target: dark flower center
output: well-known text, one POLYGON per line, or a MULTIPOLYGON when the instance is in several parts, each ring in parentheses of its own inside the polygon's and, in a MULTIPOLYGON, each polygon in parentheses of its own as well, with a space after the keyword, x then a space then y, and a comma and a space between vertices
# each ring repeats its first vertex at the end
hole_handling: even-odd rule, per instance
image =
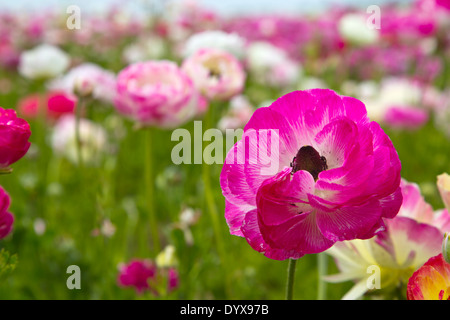
POLYGON ((299 170, 305 170, 309 172, 313 177, 315 181, 317 181, 319 173, 323 171, 328 169, 327 162, 325 157, 320 155, 312 146, 302 146, 298 151, 291 164, 292 170, 292 174, 299 170))

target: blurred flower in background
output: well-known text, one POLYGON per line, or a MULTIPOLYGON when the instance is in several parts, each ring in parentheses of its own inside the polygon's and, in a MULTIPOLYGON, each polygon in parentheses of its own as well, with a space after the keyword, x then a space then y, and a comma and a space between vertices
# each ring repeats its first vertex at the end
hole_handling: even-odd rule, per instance
POLYGON ((47 86, 52 90, 66 91, 68 94, 72 94, 74 95, 82 93, 91 96, 95 99, 109 103, 113 101, 115 96, 116 82, 116 77, 114 73, 95 64, 91 63, 84 63, 71 69, 64 75, 52 80, 47 86))
POLYGON ((182 65, 182 69, 192 80, 196 89, 206 98, 210 101, 216 100, 221 101, 227 100, 241 93, 244 88, 246 76, 242 66, 237 58, 225 51, 218 49, 200 49, 184 60, 182 65))
POLYGON ((59 90, 51 90, 44 95, 34 94, 24 97, 18 101, 18 113, 26 119, 37 119, 43 115, 49 120, 53 122, 66 114, 74 114, 78 99, 74 94, 59 90))
POLYGON ((115 99, 115 106, 119 113, 136 121, 139 125, 146 126, 153 126, 167 128, 174 128, 192 119, 197 114, 200 104, 200 98, 190 77, 172 61, 147 61, 145 62, 138 62, 128 66, 119 73, 117 79, 117 93, 115 99))
POLYGON ((0 186, 0 240, 4 238, 10 234, 13 228, 14 216, 8 211, 11 199, 4 189, 0 186))
MULTIPOLYGON (((100 125, 90 120, 81 117, 79 124, 79 129, 81 145, 81 156, 84 163, 91 165, 99 165, 100 162, 105 154, 109 151, 108 140, 108 136, 106 130, 100 125)), ((54 126, 51 138, 51 145, 55 153, 56 154, 64 157, 74 164, 78 164, 78 152, 76 134, 76 120, 74 115, 65 115, 60 118, 54 126)))
POLYGON ((18 69, 20 74, 26 78, 31 79, 42 79, 44 80, 53 78, 62 74, 70 66, 70 56, 57 47, 47 44, 42 44, 30 50, 22 52, 18 69))

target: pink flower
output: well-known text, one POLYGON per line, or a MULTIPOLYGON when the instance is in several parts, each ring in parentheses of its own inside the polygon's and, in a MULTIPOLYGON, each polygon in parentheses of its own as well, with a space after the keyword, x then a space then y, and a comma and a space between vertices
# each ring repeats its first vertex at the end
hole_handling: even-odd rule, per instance
POLYGON ((413 274, 409 280, 407 288, 407 300, 450 300, 450 264, 445 261, 442 254, 438 254, 437 256, 432 257, 421 267, 413 274))
POLYGON ((134 287, 138 293, 142 293, 146 290, 155 290, 150 286, 150 282, 156 280, 156 275, 157 269, 155 265, 151 261, 147 260, 133 260, 128 264, 120 267, 120 273, 118 279, 119 285, 127 287, 134 287))
POLYGON ((10 203, 10 199, 9 195, 5 192, 1 186, 0 187, 0 239, 2 239, 9 235, 12 230, 12 226, 14 221, 14 217, 11 213, 7 211, 9 207, 10 203))
POLYGON ((433 213, 433 209, 424 199, 417 184, 402 180, 400 186, 403 197, 403 201, 399 212, 395 218, 386 220, 386 229, 370 239, 345 241, 337 243, 326 252, 335 258, 336 264, 341 273, 327 276, 326 280, 333 282, 339 282, 352 279, 357 283, 342 299, 356 299, 368 291, 367 282, 370 275, 367 271, 369 267, 377 266, 380 270, 382 289, 388 290, 401 284, 406 284, 414 271, 422 265, 431 257, 436 255, 440 252, 444 232, 450 231, 450 214, 446 217, 438 213, 433 213))
POLYGON ((130 118, 144 126, 156 126, 166 128, 172 128, 180 125, 184 123, 194 116, 197 112, 199 97, 190 78, 174 63, 169 61, 149 61, 145 62, 140 62, 130 65, 120 72, 117 78, 117 93, 115 99, 115 105, 118 112, 130 118))
POLYGON ((116 91, 116 85, 115 74, 112 72, 92 63, 85 63, 72 68, 69 72, 63 76, 58 78, 51 82, 51 88, 54 90, 63 90, 71 94, 76 94, 77 92, 81 94, 91 94, 96 99, 107 102, 112 102, 116 91))
POLYGON ((174 268, 172 267, 168 269, 168 292, 171 292, 175 290, 179 285, 179 276, 177 270, 174 268))
POLYGON ((15 111, 11 109, 4 109, 0 107, 0 171, 10 171, 9 166, 17 161, 26 154, 31 144, 28 140, 31 134, 30 126, 24 119, 18 118, 15 111))
POLYGON ((369 120, 363 103, 356 99, 338 95, 328 88, 292 92, 278 99, 270 106, 257 109, 244 129, 243 137, 228 153, 221 174, 221 186, 226 202, 225 215, 231 234, 244 237, 254 249, 273 259, 299 258, 305 254, 322 252, 338 241, 370 238, 385 228, 384 218, 395 218, 401 205, 400 174, 401 166, 398 155, 389 138, 378 124, 369 120))
POLYGON ((418 185, 402 179, 401 184, 403 199, 403 203, 399 211, 398 216, 408 217, 421 223, 425 223, 433 226, 439 229, 442 234, 450 230, 450 216, 446 209, 442 210, 434 211, 431 205, 427 203, 422 195, 418 185))
POLYGON ((19 101, 18 106, 18 112, 24 117, 30 119, 35 119, 39 117, 41 111, 40 108, 45 108, 46 115, 49 120, 56 120, 66 114, 73 114, 77 104, 77 97, 73 94, 59 90, 58 90, 48 92, 44 97, 36 94, 28 96, 19 101))
POLYGON ((228 100, 240 93, 243 89, 245 81, 245 74, 239 60, 229 53, 218 49, 200 49, 188 57, 183 63, 182 68, 193 80, 195 86, 199 92, 209 100, 228 100))
POLYGON ((417 129, 423 126, 428 121, 429 117, 428 112, 424 109, 405 106, 393 106, 388 109, 385 115, 384 122, 388 125, 393 128, 402 129, 408 129, 412 130, 417 129))

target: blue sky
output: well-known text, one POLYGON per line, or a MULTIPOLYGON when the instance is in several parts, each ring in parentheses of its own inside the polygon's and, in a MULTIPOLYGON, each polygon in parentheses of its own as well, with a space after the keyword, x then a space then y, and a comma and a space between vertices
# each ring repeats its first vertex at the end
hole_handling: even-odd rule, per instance
MULTIPOLYGON (((200 3, 225 15, 229 15, 246 13, 283 12, 298 12, 311 11, 315 12, 327 7, 339 4, 355 4, 361 7, 368 6, 372 4, 381 4, 393 0, 281 0, 196 0, 200 3)), ((74 4, 85 10, 89 10, 95 12, 104 8, 111 4, 117 3, 133 10, 137 9, 144 0, 46 0, 0 0, 0 9, 4 8, 16 10, 37 10, 41 8, 48 7, 54 8, 58 7, 65 8, 70 5, 74 4)), ((411 0, 399 0, 398 2, 407 2, 411 0)), ((180 0, 165 0, 175 2, 180 0)), ((157 2, 162 0, 152 0, 157 2)))

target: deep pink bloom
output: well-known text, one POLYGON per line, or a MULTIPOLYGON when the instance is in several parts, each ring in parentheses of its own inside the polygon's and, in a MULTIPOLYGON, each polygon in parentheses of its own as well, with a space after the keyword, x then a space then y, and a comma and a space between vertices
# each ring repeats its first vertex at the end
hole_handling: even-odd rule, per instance
POLYGON ((179 277, 178 273, 176 269, 172 267, 168 269, 168 276, 167 274, 168 280, 168 292, 171 292, 178 288, 179 284, 179 277))
POLYGON ((0 239, 2 239, 9 235, 12 230, 13 223, 14 221, 14 217, 8 210, 10 203, 10 199, 9 195, 5 192, 1 186, 0 187, 0 239))
POLYGON ((157 270, 156 265, 152 262, 148 260, 132 260, 129 264, 125 265, 120 268, 120 272, 118 280, 119 285, 128 287, 130 286, 135 288, 138 293, 141 293, 146 290, 155 290, 150 286, 150 282, 156 278, 156 274, 157 270))
POLYGON ((28 96, 19 101, 18 106, 18 110, 19 114, 28 119, 35 119, 40 116, 40 112, 44 111, 46 116, 50 120, 55 120, 66 114, 73 114, 77 104, 77 97, 73 94, 61 90, 49 91, 45 96, 41 97, 40 95, 36 94, 28 96), (40 108, 44 108, 44 110, 40 110, 40 108))
POLYGON ((117 93, 115 99, 115 104, 117 111, 144 126, 155 126, 165 128, 174 128, 186 122, 198 113, 199 104, 199 96, 193 85, 192 81, 174 62, 168 61, 148 61, 131 64, 118 74, 117 81, 117 93))
POLYGON ((338 95, 328 88, 292 92, 278 99, 270 106, 257 109, 244 129, 243 138, 228 152, 221 175, 221 187, 226 200, 226 210, 225 215, 231 234, 245 237, 252 248, 273 259, 282 260, 289 258, 298 258, 306 254, 321 252, 329 248, 337 241, 370 238, 385 228, 383 218, 394 218, 398 212, 402 202, 400 183, 401 164, 397 153, 391 141, 378 124, 368 119, 364 104, 357 99, 338 95))
POLYGON ((26 154, 30 146, 29 138, 31 134, 30 126, 24 119, 18 118, 15 111, 11 109, 4 109, 0 107, 0 171, 4 170, 8 170, 9 166, 17 161, 26 154))

